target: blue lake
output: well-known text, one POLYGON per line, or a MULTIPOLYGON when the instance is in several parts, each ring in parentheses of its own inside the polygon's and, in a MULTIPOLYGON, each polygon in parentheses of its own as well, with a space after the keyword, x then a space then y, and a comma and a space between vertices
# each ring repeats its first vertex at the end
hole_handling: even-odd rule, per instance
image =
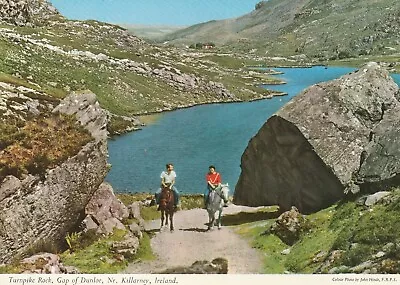
MULTIPOLYGON (((176 185, 179 191, 183 193, 203 193, 205 186, 205 176, 209 165, 213 164, 221 174, 224 183, 229 182, 232 193, 239 177, 241 156, 250 140, 258 131, 265 121, 294 96, 304 89, 313 84, 337 78, 355 69, 352 68, 335 67, 315 67, 311 68, 279 68, 275 70, 284 72, 280 77, 288 83, 284 85, 268 86, 269 89, 287 92, 289 96, 275 97, 271 99, 252 102, 205 105, 165 113, 154 123, 139 131, 120 136, 109 141, 109 161, 113 166, 105 180, 110 182, 117 192, 155 192, 160 184, 160 174, 165 168, 165 164, 169 162, 173 163, 177 174, 176 185)), ((394 74, 394 78, 399 85, 400 74, 394 74)))

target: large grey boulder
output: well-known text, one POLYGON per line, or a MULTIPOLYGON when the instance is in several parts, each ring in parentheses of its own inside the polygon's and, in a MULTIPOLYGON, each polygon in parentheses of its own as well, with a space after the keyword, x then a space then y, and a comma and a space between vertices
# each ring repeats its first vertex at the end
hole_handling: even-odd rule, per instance
MULTIPOLYGON (((64 102, 69 102, 70 107, 80 111, 74 113, 84 126, 95 138, 84 146, 77 155, 69 158, 54 168, 46 171, 44 178, 30 175, 21 180, 11 177, 6 178, 4 184, 0 185, 1 192, 0 207, 0 262, 9 262, 15 257, 22 256, 29 251, 56 251, 65 245, 65 234, 75 231, 85 217, 85 208, 89 201, 104 179, 108 170, 107 161, 107 131, 105 130, 107 121, 105 112, 93 101, 87 100, 83 96, 71 101, 68 97, 64 102), (90 120, 86 120, 86 114, 90 114, 90 120)), ((95 95, 88 95, 91 99, 95 95)), ((58 111, 63 112, 59 107, 58 111)))
MULTIPOLYGON (((328 206, 341 198, 349 191, 355 192, 359 191, 357 175, 366 148, 373 139, 372 134, 388 113, 395 109, 399 104, 395 96, 398 91, 398 87, 385 69, 374 63, 370 63, 359 70, 332 81, 311 86, 293 99, 266 122, 255 137, 251 140, 242 157, 241 164, 242 171, 235 190, 234 203, 251 206, 272 205, 279 205, 282 211, 289 210, 293 204, 303 213, 312 212, 328 206)), ((392 129, 396 120, 388 120, 386 129, 392 129)))

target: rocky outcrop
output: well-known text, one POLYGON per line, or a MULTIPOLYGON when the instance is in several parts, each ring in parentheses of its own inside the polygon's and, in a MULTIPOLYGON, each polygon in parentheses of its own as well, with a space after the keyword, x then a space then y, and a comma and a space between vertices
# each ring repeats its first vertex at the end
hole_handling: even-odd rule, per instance
POLYGON ((140 245, 140 241, 143 237, 142 231, 144 228, 144 221, 140 213, 140 207, 138 203, 135 203, 127 207, 115 196, 111 185, 104 182, 94 194, 85 209, 86 216, 82 223, 84 233, 91 234, 102 235, 104 236, 112 234, 117 229, 127 231, 123 239, 119 241, 112 242, 111 249, 120 259, 131 258, 136 254, 140 245), (126 226, 128 218, 130 223, 126 226))
POLYGON ((114 228, 125 229, 125 227, 122 222, 125 218, 126 220, 129 216, 129 211, 127 207, 120 201, 114 195, 112 187, 107 183, 103 183, 99 188, 94 194, 85 209, 86 216, 83 222, 86 230, 95 230, 99 234, 109 234, 113 232, 114 228))
MULTIPOLYGON (((255 137, 251 140, 242 157, 241 165, 242 171, 236 187, 234 199, 235 204, 254 206, 278 204, 284 212, 294 205, 303 213, 313 212, 328 206, 342 197, 348 192, 359 192, 359 184, 365 182, 367 165, 371 165, 377 161, 374 154, 381 153, 380 142, 385 140, 388 148, 396 135, 396 111, 399 105, 395 96, 398 91, 398 87, 385 69, 374 63, 370 63, 359 70, 332 81, 312 86, 293 99, 266 122, 255 137), (379 142, 373 135, 383 128, 386 138, 382 135, 379 142), (356 176, 362 164, 359 178, 356 176), (392 132, 391 138, 387 137, 392 132)), ((395 160, 386 160, 369 174, 376 173, 385 167, 392 169, 396 165, 395 160)))
POLYGON ((22 86, 17 86, 4 82, 0 82, 0 120, 12 120, 16 119, 24 121, 29 117, 36 116, 44 111, 48 112, 46 111, 55 107, 53 106, 59 103, 58 99, 49 97, 48 95, 43 92, 38 91, 33 89, 22 86))
POLYGON ((73 93, 61 102, 52 112, 58 112, 70 115, 75 114, 78 120, 91 134, 97 141, 105 141, 107 138, 107 133, 106 126, 108 121, 106 113, 100 106, 96 98, 95 94, 89 91, 87 91, 80 93, 73 93))
POLYGON ((48 2, 45 0, 0 0, 0 20, 5 22, 20 26, 28 25, 37 22, 42 22, 50 17, 55 15, 59 15, 58 11, 48 2))
POLYGON ((106 115, 95 100, 95 95, 89 92, 82 94, 73 94, 62 103, 55 111, 75 114, 83 126, 90 132, 94 139, 82 147, 78 154, 68 159, 52 169, 48 169, 43 177, 28 175, 24 179, 20 180, 10 176, 6 178, 6 184, 1 184, 0 215, 0 262, 7 262, 16 257, 22 256, 27 252, 51 251, 59 250, 65 243, 66 232, 73 232, 85 217, 85 208, 94 193, 103 181, 108 169, 107 163, 106 126, 106 115))

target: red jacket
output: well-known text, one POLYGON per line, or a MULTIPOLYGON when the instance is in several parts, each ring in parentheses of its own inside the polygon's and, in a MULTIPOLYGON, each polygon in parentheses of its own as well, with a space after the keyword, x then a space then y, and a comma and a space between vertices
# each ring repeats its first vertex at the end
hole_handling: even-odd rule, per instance
POLYGON ((207 173, 206 178, 207 183, 209 182, 213 184, 217 184, 221 183, 221 175, 217 172, 216 172, 212 174, 211 173, 207 173))

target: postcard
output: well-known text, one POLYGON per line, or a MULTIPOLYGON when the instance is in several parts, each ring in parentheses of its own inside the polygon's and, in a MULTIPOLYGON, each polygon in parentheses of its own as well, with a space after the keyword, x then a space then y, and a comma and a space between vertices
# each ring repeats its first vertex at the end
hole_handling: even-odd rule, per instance
POLYGON ((190 284, 250 283, 263 284, 267 282, 320 284, 397 283, 400 264, 400 232, 398 227, 400 194, 399 63, 398 15, 400 3, 393 1, 375 1, 205 0, 140 1, 136 0, 1 0, 0 10, 0 283, 9 285, 190 284))

